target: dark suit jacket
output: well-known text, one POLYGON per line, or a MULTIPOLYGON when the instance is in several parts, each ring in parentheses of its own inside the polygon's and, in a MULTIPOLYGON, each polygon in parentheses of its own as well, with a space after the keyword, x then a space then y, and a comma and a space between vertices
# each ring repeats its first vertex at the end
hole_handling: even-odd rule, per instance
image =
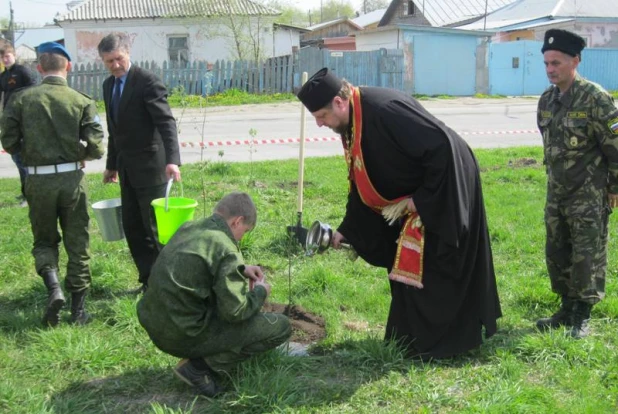
POLYGON ((167 90, 161 80, 153 74, 132 64, 128 73, 119 105, 117 125, 111 118, 110 105, 114 80, 112 75, 103 82, 104 101, 106 109, 109 137, 106 169, 118 171, 122 182, 125 173, 133 187, 140 188, 166 183, 165 165, 170 164, 180 165, 180 157, 176 123, 167 100, 167 90))

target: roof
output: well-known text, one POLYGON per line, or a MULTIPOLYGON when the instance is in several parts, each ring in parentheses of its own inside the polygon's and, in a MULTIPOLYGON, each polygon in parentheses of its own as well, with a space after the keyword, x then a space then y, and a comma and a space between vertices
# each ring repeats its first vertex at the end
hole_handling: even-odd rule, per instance
POLYGON ((307 27, 308 30, 313 31, 339 24, 340 23, 346 23, 351 26, 355 29, 358 30, 362 30, 363 28, 364 27, 360 26, 353 21, 347 18, 341 18, 333 20, 314 25, 307 27))
POLYGON ((387 9, 385 8, 383 9, 378 9, 355 18, 351 21, 360 26, 363 27, 376 23, 377 23, 381 20, 385 13, 387 9))
MULTIPOLYGON (((575 18, 589 18, 594 17, 606 19, 610 18, 618 18, 618 1, 598 0, 587 0, 583 1, 569 0, 518 0, 513 3, 488 15, 485 23, 487 28, 504 28, 529 22, 541 20, 552 20, 556 23, 558 19, 575 18)), ((461 27, 467 29, 476 29, 483 28, 484 23, 482 18, 481 20, 461 27)))
MULTIPOLYGON (((442 27, 454 25, 459 22, 467 22, 484 16, 486 12, 490 13, 518 0, 413 0, 417 11, 421 13, 429 22, 434 27, 442 27)), ((385 15, 379 25, 384 25, 389 24, 401 4, 401 0, 393 0, 389 6, 385 15)))
POLYGON ((70 11, 56 19, 56 22, 125 19, 179 18, 188 17, 213 16, 223 15, 278 16, 280 12, 251 0, 85 0, 70 11))

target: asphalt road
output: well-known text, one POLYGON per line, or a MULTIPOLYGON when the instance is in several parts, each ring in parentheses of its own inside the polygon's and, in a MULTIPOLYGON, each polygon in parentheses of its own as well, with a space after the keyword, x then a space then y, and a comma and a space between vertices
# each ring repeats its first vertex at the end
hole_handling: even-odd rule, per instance
MULTIPOLYGON (((182 163, 186 164, 206 160, 236 162, 299 158, 301 127, 301 103, 293 103, 252 105, 183 110, 173 110, 178 121, 182 163)), ((422 100, 423 105, 432 113, 460 134, 472 148, 488 148, 541 145, 541 138, 536 126, 536 98, 477 99, 473 98, 422 100)), ((343 153, 338 137, 328 128, 318 128, 312 116, 307 112, 306 117, 304 155, 308 157, 338 155, 343 153)), ((8 153, 0 153, 0 177, 17 177, 18 173, 8 153)), ((103 172, 104 160, 87 162, 86 173, 103 172)))

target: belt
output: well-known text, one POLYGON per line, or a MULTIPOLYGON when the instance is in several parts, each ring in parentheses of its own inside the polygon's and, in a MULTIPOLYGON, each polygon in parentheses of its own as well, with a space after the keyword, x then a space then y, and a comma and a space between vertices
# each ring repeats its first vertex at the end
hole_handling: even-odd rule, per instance
POLYGON ((53 165, 37 166, 27 166, 28 173, 33 175, 52 174, 73 171, 80 169, 80 162, 68 162, 70 163, 65 163, 53 165))

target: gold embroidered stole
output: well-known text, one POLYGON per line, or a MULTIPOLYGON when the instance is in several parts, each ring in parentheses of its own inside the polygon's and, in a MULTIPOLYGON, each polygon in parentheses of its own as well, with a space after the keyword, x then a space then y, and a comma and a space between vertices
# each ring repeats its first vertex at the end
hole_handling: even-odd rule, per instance
MULTIPOLYGON (((400 202, 409 196, 404 196, 391 200, 387 200, 378 193, 370 180, 365 167, 361 146, 362 132, 362 111, 359 88, 353 88, 351 100, 353 115, 352 120, 351 137, 348 141, 344 140, 344 150, 349 172, 349 180, 355 183, 362 202, 380 215, 383 207, 400 202)), ((405 222, 399 237, 397 251, 392 270, 389 275, 389 279, 420 288, 422 288, 424 235, 424 228, 417 212, 410 212, 405 218, 405 222)))

